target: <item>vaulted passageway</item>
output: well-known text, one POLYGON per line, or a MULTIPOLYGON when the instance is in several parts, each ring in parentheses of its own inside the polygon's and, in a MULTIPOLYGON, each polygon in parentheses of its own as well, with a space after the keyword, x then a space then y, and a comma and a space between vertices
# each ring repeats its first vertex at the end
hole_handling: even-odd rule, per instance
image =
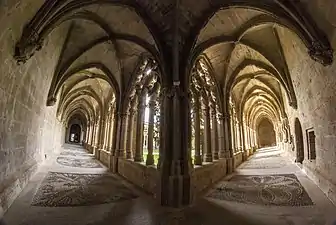
POLYGON ((335 101, 334 90, 335 86, 333 52, 335 46, 333 20, 320 15, 331 15, 331 0, 322 5, 315 1, 211 1, 201 0, 196 4, 190 0, 168 1, 100 1, 55 0, 46 2, 29 0, 23 2, 19 0, 0 6, 0 59, 1 63, 0 72, 1 125, 0 204, 7 210, 43 163, 51 159, 62 164, 81 163, 76 159, 72 159, 70 152, 66 158, 61 151, 65 143, 72 143, 82 147, 112 173, 121 177, 146 192, 162 206, 180 207, 192 204, 207 190, 224 177, 233 173, 262 147, 274 147, 280 150, 282 159, 289 163, 299 163, 300 168, 319 186, 331 201, 336 202, 335 147, 335 101))
POLYGON ((272 225, 303 224, 330 224, 335 219, 334 215, 335 207, 315 184, 301 171, 299 167, 282 155, 283 151, 276 147, 271 147, 260 149, 249 159, 237 168, 235 172, 218 183, 208 191, 190 207, 180 210, 171 209, 159 206, 151 197, 120 177, 112 173, 91 154, 78 145, 65 144, 59 155, 45 163, 16 200, 6 214, 5 220, 9 224, 29 224, 42 225, 46 223, 51 224, 91 224, 100 225, 111 224, 126 225, 130 224, 147 225, 176 224, 193 225, 210 224, 272 225))

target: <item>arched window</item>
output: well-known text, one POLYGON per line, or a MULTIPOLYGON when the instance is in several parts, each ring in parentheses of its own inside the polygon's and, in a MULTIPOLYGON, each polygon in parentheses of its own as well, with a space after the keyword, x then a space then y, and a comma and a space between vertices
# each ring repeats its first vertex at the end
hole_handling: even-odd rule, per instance
POLYGON ((190 154, 195 165, 202 165, 203 162, 211 162, 219 159, 219 138, 220 124, 218 120, 221 113, 220 113, 217 95, 217 90, 215 80, 211 76, 208 65, 204 59, 200 58, 195 64, 192 72, 190 85, 191 99, 190 121, 191 131, 191 152, 190 154))
POLYGON ((131 89, 128 97, 129 99, 127 107, 127 120, 126 143, 126 159, 132 159, 136 162, 143 162, 145 159, 146 165, 154 165, 158 164, 159 157, 160 133, 160 89, 159 74, 156 70, 157 65, 155 61, 151 59, 145 59, 139 71, 133 79, 131 89))

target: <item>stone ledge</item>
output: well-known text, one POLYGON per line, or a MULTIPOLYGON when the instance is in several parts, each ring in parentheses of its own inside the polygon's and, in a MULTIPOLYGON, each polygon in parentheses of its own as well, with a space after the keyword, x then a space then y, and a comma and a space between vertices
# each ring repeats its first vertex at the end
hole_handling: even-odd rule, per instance
POLYGON ((233 157, 234 169, 238 167, 243 161, 243 153, 241 152, 237 152, 239 153, 235 153, 233 157))
POLYGON ((159 181, 159 171, 153 166, 147 166, 143 164, 134 162, 133 161, 122 158, 118 158, 118 174, 119 174, 126 179, 137 186, 140 187, 145 190, 145 191, 154 195, 157 193, 159 181))
POLYGON ((322 191, 331 201, 335 206, 336 204, 336 185, 334 184, 322 175, 318 170, 311 168, 310 167, 307 163, 304 163, 302 169, 307 175, 322 191))
POLYGON ((0 205, 6 210, 8 209, 24 188, 35 174, 38 168, 38 163, 36 162, 31 162, 24 165, 14 174, 7 179, 1 184, 0 191, 0 205))
POLYGON ((99 161, 103 163, 103 164, 109 168, 110 166, 110 158, 111 152, 108 151, 104 149, 99 149, 99 161))
POLYGON ((209 164, 205 164, 202 166, 196 167, 193 169, 191 174, 193 193, 194 197, 198 193, 203 191, 217 182, 226 175, 227 175, 227 159, 221 159, 209 164))

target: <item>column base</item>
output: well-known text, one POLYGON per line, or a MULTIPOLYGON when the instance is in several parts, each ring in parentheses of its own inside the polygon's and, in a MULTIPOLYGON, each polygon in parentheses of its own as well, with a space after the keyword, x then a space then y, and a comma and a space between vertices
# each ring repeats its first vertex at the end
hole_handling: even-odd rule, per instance
POLYGON ((248 159, 248 155, 246 151, 243 151, 242 154, 242 158, 243 162, 247 160, 248 159))
POLYGON ((126 155, 126 159, 132 159, 132 152, 130 151, 128 152, 127 150, 126 155))
POLYGON ((234 170, 234 159, 232 158, 228 158, 226 159, 227 161, 227 174, 231 174, 234 170))
POLYGON ((228 158, 227 157, 226 151, 220 151, 219 153, 219 157, 220 159, 224 158, 228 158))
POLYGON ((219 160, 219 156, 218 152, 216 153, 214 153, 213 158, 213 160, 219 160))
POLYGON ((146 158, 146 164, 147 166, 154 165, 154 157, 155 156, 151 155, 148 154, 146 158))
POLYGON ((205 160, 203 161, 208 162, 213 162, 213 158, 212 154, 206 154, 205 156, 205 160))
POLYGON ((125 158, 126 158, 126 154, 125 150, 120 149, 118 152, 118 157, 125 158))
POLYGON ((92 149, 92 153, 94 156, 96 158, 98 150, 98 147, 97 146, 93 146, 92 149))
POLYGON ((109 170, 114 173, 117 173, 118 171, 118 167, 117 169, 118 165, 118 158, 115 156, 111 155, 110 158, 109 166, 109 170))
POLYGON ((134 158, 134 162, 143 162, 144 160, 143 161, 143 156, 141 155, 136 155, 134 158))
POLYGON ((202 156, 200 155, 196 156, 194 156, 194 164, 197 165, 202 165, 202 156))

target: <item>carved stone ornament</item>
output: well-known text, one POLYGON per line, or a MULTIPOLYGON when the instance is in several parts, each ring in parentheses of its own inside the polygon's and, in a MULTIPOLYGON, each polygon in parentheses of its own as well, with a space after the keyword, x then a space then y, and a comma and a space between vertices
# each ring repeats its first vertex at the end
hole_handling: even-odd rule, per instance
POLYGON ((54 106, 57 100, 56 97, 52 96, 50 97, 48 97, 47 102, 47 106, 54 106))
POLYGON ((18 65, 23 64, 28 60, 34 55, 36 51, 39 51, 42 47, 43 40, 41 39, 36 31, 28 26, 26 26, 23 30, 22 36, 20 40, 17 43, 15 47, 15 52, 14 57, 17 62, 18 65))
POLYGON ((320 63, 325 66, 331 65, 333 62, 333 49, 331 49, 331 47, 327 46, 329 47, 324 46, 319 42, 317 41, 313 41, 310 47, 308 52, 311 58, 316 61, 320 63))

